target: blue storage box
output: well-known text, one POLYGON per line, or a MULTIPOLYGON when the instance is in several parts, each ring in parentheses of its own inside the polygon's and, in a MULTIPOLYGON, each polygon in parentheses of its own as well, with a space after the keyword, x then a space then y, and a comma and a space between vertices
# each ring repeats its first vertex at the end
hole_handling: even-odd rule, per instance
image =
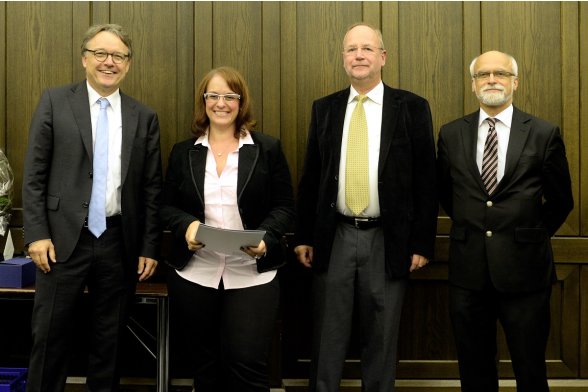
POLYGON ((16 258, 0 261, 0 287, 17 288, 27 287, 35 282, 36 267, 32 259, 24 257, 18 257, 16 258))
POLYGON ((26 392, 27 368, 0 368, 0 392, 26 392))

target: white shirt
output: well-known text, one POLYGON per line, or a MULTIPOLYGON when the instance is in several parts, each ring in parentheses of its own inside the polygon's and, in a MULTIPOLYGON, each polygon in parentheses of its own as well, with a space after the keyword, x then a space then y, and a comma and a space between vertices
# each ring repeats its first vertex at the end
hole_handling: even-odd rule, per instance
POLYGON ((109 125, 108 146, 108 169, 106 189, 106 216, 113 216, 121 213, 121 160, 122 138, 122 125, 121 102, 120 93, 118 89, 108 97, 103 97, 91 87, 87 81, 88 94, 92 126, 92 135, 93 143, 95 143, 97 121, 100 110, 100 105, 97 101, 101 98, 106 98, 110 104, 107 108, 107 113, 109 125))
MULTIPOLYGON (((202 136, 196 140, 195 144, 201 144, 208 148, 204 182, 205 216, 206 225, 227 229, 244 230, 237 202, 237 184, 239 149, 245 144, 254 144, 249 132, 245 137, 240 138, 238 148, 227 155, 227 160, 222 173, 218 176, 216 168, 216 162, 208 141, 207 135, 202 136)), ((262 273, 257 272, 256 260, 243 252, 229 255, 208 250, 205 247, 195 253, 184 269, 176 272, 185 279, 205 287, 218 288, 221 280, 225 289, 235 289, 255 286, 267 283, 274 279, 277 273, 275 270, 262 273)))
MULTIPOLYGON (((511 105, 493 118, 496 118, 495 128, 497 133, 498 147, 498 156, 497 179, 499 183, 504 175, 507 150, 509 141, 511 125, 512 125, 513 106, 511 105)), ((490 117, 481 107, 480 109, 478 128, 477 148, 476 155, 476 161, 478 168, 481 174, 484 147, 489 128, 487 118, 490 117)))
MULTIPOLYGON (((368 207, 359 215, 370 217, 376 217, 380 216, 380 211, 378 191, 378 164, 380 153, 380 145, 384 87, 381 81, 379 84, 366 94, 368 98, 363 103, 368 127, 369 185, 369 202, 368 207)), ((347 147, 349 128, 352 113, 358 101, 354 99, 359 94, 351 85, 343 128, 339 174, 337 204, 337 211, 345 215, 351 216, 355 215, 347 206, 345 202, 345 179, 347 147)))

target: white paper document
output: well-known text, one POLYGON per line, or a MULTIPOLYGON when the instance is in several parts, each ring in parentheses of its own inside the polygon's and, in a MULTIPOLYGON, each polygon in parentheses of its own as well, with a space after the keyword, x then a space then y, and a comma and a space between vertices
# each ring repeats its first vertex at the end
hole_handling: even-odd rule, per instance
POLYGON ((196 235, 196 239, 204 244, 206 250, 210 250, 226 254, 241 254, 244 252, 239 248, 246 246, 258 246, 265 234, 265 231, 261 230, 233 230, 217 228, 203 224, 200 224, 196 235))

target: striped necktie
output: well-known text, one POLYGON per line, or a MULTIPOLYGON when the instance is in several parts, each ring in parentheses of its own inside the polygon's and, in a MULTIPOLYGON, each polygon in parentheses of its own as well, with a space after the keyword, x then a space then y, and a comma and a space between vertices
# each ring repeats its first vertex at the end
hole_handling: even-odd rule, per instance
POLYGON ((483 182, 488 193, 490 196, 495 190, 498 183, 497 178, 498 156, 498 143, 496 129, 495 130, 496 119, 492 118, 488 118, 489 129, 484 148, 482 164, 482 172, 481 174, 483 182))

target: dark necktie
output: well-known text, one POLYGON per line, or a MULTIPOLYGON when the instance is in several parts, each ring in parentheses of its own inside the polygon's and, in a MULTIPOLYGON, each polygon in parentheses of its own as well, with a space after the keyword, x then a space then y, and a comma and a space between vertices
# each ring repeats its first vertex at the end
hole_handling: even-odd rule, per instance
POLYGON ((481 173, 483 182, 488 193, 490 195, 494 192, 497 186, 498 148, 498 143, 496 129, 495 130, 496 119, 492 118, 488 118, 489 129, 484 148, 482 164, 482 173, 481 173))
POLYGON ((100 103, 100 110, 97 122, 93 163, 93 182, 88 217, 88 227, 97 239, 106 229, 106 190, 108 159, 108 125, 107 108, 110 102, 105 98, 101 98, 97 101, 100 103))

